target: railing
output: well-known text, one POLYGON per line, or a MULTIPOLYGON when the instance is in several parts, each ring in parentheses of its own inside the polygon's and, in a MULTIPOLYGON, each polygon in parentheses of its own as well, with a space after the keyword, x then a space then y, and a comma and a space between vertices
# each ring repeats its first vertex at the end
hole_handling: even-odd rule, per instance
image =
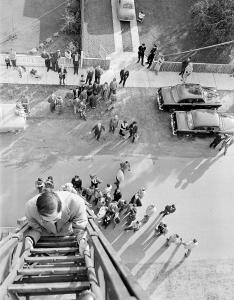
MULTIPOLYGON (((88 232, 90 239, 91 250, 89 255, 85 253, 85 258, 91 289, 95 295, 97 300, 146 300, 150 298, 145 291, 141 288, 128 269, 123 264, 115 251, 105 237, 95 222, 95 216, 91 210, 87 208, 89 222, 88 223, 88 232)), ((4 299, 9 285, 13 282, 17 274, 17 270, 23 265, 25 257, 27 257, 30 253, 24 250, 24 237, 29 227, 25 219, 21 219, 21 227, 13 234, 11 234, 5 238, 0 243, 0 291, 0 299, 4 299)))

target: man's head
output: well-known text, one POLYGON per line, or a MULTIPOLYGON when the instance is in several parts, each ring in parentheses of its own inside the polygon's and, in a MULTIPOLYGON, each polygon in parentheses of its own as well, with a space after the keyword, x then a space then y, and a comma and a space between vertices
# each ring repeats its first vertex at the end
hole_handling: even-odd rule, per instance
POLYGON ((145 43, 142 43, 142 46, 145 46, 145 43))
POLYGON ((191 61, 191 57, 192 56, 188 57, 188 61, 191 61))
POLYGON ((36 203, 37 209, 43 220, 50 222, 55 222, 59 219, 61 218, 62 204, 60 199, 56 193, 49 191, 45 191, 38 197, 36 203))
POLYGON ((195 239, 193 239, 193 243, 197 243, 197 240, 195 239))

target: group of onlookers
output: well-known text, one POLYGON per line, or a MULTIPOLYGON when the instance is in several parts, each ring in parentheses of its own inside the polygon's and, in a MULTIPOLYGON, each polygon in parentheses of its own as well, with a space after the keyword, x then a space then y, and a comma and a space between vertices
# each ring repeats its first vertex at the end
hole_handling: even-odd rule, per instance
MULTIPOLYGON (((155 71, 156 75, 157 75, 164 61, 164 56, 159 52, 158 47, 155 43, 147 56, 147 60, 146 64, 148 65, 147 68, 155 71)), ((145 43, 142 43, 138 48, 138 59, 137 63, 141 62, 142 66, 144 66, 144 62, 146 49, 145 43)))
MULTIPOLYGON (((124 225, 124 230, 127 231, 131 230, 135 233, 154 216, 158 220, 158 224, 154 229, 154 237, 157 238, 162 235, 168 235, 168 226, 163 222, 163 218, 176 212, 176 208, 174 204, 168 205, 160 212, 157 218, 156 215, 157 210, 155 204, 151 204, 147 206, 142 220, 137 220, 137 209, 143 205, 144 197, 146 192, 146 188, 141 188, 131 197, 130 201, 124 200, 121 189, 124 178, 121 180, 119 175, 122 171, 123 177, 126 171, 131 171, 131 167, 128 161, 120 162, 120 167, 117 173, 115 183, 116 187, 114 190, 112 185, 109 182, 104 189, 100 188, 100 184, 102 184, 102 180, 96 175, 90 175, 90 185, 87 189, 83 187, 82 180, 77 174, 71 180, 60 187, 59 190, 81 195, 85 198, 87 206, 93 209, 97 219, 98 224, 106 228, 112 223, 114 227, 123 221, 124 225)), ((198 245, 196 238, 185 243, 177 233, 168 236, 165 243, 165 247, 169 247, 173 243, 178 246, 183 245, 186 250, 185 257, 188 257, 194 247, 198 245)), ((38 178, 35 185, 39 193, 48 192, 52 192, 54 189, 54 181, 52 176, 49 176, 45 181, 41 178, 38 178)))

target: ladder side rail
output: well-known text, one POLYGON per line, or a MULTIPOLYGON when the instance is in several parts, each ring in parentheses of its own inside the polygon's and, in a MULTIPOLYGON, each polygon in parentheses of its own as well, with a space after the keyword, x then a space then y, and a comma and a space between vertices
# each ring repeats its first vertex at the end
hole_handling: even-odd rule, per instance
MULTIPOLYGON (((110 259, 100 241, 98 236, 93 231, 89 224, 88 227, 88 231, 91 238, 92 242, 95 252, 95 266, 96 264, 101 267, 104 273, 105 282, 107 287, 106 293, 104 299, 112 299, 119 300, 126 299, 124 300, 130 299, 129 297, 129 293, 124 284, 117 271, 114 267, 110 259)), ((132 298, 134 299, 136 300, 136 298, 132 298)))
POLYGON ((137 281, 133 276, 129 270, 125 267, 120 257, 119 256, 110 244, 100 229, 98 225, 94 221, 96 217, 95 216, 93 212, 88 208, 87 209, 88 213, 90 217, 89 218, 89 223, 92 229, 91 230, 96 233, 97 237, 98 235, 99 240, 113 264, 116 270, 117 270, 121 277, 124 283, 128 289, 130 294, 131 295, 135 297, 139 300, 145 300, 149 299, 149 296, 147 292, 142 289, 137 281))

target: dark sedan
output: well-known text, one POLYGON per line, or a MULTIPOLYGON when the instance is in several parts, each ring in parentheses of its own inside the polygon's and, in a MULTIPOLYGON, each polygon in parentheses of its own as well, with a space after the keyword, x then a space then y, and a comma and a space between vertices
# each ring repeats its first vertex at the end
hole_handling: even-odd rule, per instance
POLYGON ((204 87, 199 84, 177 84, 179 85, 159 88, 156 95, 158 104, 160 110, 177 110, 177 109, 181 110, 202 109, 218 108, 222 105, 217 92, 215 88, 208 87, 204 87))

